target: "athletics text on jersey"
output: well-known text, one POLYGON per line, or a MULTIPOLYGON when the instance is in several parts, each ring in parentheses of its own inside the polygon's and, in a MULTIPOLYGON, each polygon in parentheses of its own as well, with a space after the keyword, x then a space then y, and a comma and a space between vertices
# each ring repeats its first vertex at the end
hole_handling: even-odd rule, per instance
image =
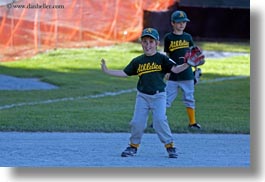
POLYGON ((189 48, 189 42, 185 40, 175 40, 177 41, 172 40, 171 42, 170 40, 169 51, 172 52, 176 50, 185 48, 189 48))
POLYGON ((138 76, 142 76, 140 75, 153 72, 157 72, 162 71, 162 65, 159 65, 154 62, 150 63, 139 64, 138 67, 137 72, 138 76))

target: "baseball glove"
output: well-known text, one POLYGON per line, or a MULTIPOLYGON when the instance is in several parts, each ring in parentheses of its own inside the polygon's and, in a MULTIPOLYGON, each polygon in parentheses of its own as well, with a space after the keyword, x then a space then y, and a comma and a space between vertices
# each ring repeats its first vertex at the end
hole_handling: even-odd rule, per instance
POLYGON ((198 46, 192 46, 186 53, 184 57, 186 63, 190 64, 189 65, 194 67, 202 65, 205 63, 205 59, 204 61, 205 56, 203 54, 201 50, 198 46))

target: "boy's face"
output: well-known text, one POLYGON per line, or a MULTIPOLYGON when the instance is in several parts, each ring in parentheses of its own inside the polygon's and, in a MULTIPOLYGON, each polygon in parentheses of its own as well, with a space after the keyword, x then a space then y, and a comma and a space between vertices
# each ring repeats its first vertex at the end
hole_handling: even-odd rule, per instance
POLYGON ((172 24, 174 30, 180 31, 184 31, 184 30, 186 27, 187 22, 174 22, 170 23, 172 24))
POLYGON ((157 47, 159 43, 159 41, 158 41, 153 38, 149 36, 145 36, 141 38, 141 42, 143 50, 145 55, 150 56, 154 55, 157 51, 157 47))

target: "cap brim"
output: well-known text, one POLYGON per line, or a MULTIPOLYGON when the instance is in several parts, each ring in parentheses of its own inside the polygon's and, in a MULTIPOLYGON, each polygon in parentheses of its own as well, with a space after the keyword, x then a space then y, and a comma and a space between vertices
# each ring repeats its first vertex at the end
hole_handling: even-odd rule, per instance
POLYGON ((149 34, 144 34, 140 37, 142 38, 148 36, 156 40, 158 40, 157 37, 153 36, 155 35, 149 34))
POLYGON ((187 18, 182 19, 174 20, 173 21, 178 23, 179 22, 189 22, 191 21, 187 18))

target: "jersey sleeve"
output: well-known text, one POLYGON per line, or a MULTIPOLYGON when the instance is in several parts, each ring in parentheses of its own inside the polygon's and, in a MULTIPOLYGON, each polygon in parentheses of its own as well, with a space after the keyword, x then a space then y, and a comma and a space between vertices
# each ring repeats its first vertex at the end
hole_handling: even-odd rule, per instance
POLYGON ((164 52, 169 53, 169 47, 170 41, 168 39, 168 34, 167 34, 164 39, 164 52))
POLYGON ((134 60, 132 60, 123 70, 128 76, 137 75, 137 68, 135 67, 134 60))
POLYGON ((176 64, 172 59, 167 56, 165 56, 164 61, 164 72, 167 73, 171 72, 172 67, 175 66, 176 66, 176 64))
POLYGON ((190 48, 192 46, 194 46, 194 42, 192 36, 189 34, 190 39, 189 44, 190 48))

